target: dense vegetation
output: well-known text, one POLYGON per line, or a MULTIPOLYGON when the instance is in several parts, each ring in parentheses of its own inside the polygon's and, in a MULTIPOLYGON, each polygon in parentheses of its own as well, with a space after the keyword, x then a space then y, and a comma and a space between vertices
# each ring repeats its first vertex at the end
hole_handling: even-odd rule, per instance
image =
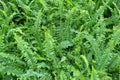
POLYGON ((0 0, 0 80, 119 80, 120 78, 120 4, 119 0, 0 0))

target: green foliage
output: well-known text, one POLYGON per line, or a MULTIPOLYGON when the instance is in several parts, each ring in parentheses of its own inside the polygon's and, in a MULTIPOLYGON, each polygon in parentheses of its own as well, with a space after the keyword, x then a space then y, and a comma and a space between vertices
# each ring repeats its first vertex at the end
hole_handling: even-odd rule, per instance
POLYGON ((120 34, 120 7, 119 0, 0 0, 0 80, 119 80, 120 78, 120 34))

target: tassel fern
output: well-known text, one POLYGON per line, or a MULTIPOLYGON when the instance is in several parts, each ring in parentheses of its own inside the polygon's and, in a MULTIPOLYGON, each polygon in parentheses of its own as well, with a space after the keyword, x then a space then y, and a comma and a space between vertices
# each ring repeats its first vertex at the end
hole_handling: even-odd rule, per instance
POLYGON ((0 0, 0 80, 119 80, 120 72, 120 38, 120 34, 120 9, 119 0, 62 0, 0 0))

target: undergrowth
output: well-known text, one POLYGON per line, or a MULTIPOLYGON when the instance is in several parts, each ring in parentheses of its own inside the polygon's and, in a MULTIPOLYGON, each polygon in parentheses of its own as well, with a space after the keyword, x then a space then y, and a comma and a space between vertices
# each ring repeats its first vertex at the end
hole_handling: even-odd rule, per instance
POLYGON ((119 80, 120 78, 120 7, 119 0, 0 0, 0 80, 119 80))

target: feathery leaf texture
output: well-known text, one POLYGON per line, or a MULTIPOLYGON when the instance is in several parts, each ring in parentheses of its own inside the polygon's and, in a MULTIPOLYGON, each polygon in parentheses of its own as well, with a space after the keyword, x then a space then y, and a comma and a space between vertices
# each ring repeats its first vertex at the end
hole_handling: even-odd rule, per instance
POLYGON ((119 80, 120 78, 120 5, 119 0, 0 0, 0 80, 119 80))

